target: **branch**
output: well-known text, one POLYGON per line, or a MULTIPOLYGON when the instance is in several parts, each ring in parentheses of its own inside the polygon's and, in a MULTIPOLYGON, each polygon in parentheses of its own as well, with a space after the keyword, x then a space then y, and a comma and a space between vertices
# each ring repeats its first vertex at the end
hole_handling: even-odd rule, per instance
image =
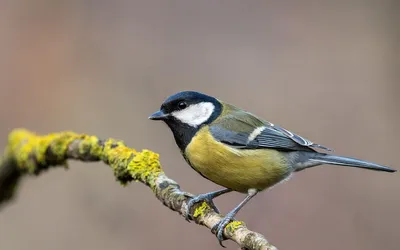
MULTIPOLYGON (((161 167, 158 154, 148 150, 138 152, 125 146, 123 142, 112 139, 101 140, 94 136, 69 132, 63 132, 40 136, 23 129, 18 129, 10 132, 8 144, 4 154, 0 159, 0 206, 12 199, 18 186, 19 180, 26 175, 37 175, 51 167, 60 166, 67 167, 66 160, 71 159, 86 161, 102 161, 111 167, 118 182, 125 185, 132 181, 138 181, 148 186, 162 203, 172 210, 184 215, 188 200, 192 195, 182 191, 177 183, 165 175, 161 167)), ((247 229, 243 222, 233 221, 226 228, 224 233, 225 237, 239 244, 242 249, 267 250, 278 250, 272 245, 260 234, 247 229)), ((197 204, 192 208, 193 220, 198 224, 210 228, 221 219, 222 215, 216 213, 207 202, 197 204)))

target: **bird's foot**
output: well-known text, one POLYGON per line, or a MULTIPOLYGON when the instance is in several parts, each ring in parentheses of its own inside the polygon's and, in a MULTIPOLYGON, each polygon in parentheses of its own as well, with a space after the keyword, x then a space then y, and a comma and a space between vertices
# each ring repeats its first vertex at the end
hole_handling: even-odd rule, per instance
POLYGON ((189 220, 192 215, 190 213, 191 209, 196 203, 201 202, 206 202, 214 209, 216 213, 219 213, 219 209, 217 208, 213 202, 213 198, 215 198, 215 194, 214 196, 213 193, 205 193, 207 194, 203 194, 196 196, 193 197, 188 201, 186 210, 185 215, 185 219, 190 222, 190 220, 189 220))
POLYGON ((227 239, 224 237, 224 230, 227 225, 233 220, 234 220, 234 213, 228 213, 228 214, 212 227, 211 232, 215 234, 219 242, 222 247, 226 247, 221 242, 227 239))

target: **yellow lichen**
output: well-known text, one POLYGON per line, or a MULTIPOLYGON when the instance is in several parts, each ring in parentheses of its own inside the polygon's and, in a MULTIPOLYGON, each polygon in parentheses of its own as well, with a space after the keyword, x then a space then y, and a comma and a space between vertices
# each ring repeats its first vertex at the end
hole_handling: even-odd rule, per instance
POLYGON ((22 129, 18 129, 11 132, 8 139, 9 141, 7 150, 8 154, 12 154, 16 161, 18 166, 21 168, 25 168, 28 165, 27 162, 29 154, 33 147, 32 143, 30 143, 32 135, 30 132, 22 129))
POLYGON ((46 163, 46 153, 47 149, 51 143, 54 138, 54 136, 53 135, 49 135, 42 138, 43 139, 37 141, 38 146, 36 152, 36 158, 38 162, 39 163, 43 165, 47 164, 46 163))
POLYGON ((68 149, 68 145, 73 141, 79 139, 83 139, 86 135, 80 135, 69 131, 51 134, 44 136, 39 136, 33 133, 23 129, 16 129, 10 133, 9 137, 8 152, 13 155, 20 169, 28 171, 28 173, 34 173, 38 171, 38 165, 44 166, 48 165, 49 160, 56 164, 64 165, 66 159, 65 155, 68 149), (49 148, 51 149, 51 157, 46 154, 49 148))
POLYGON ((65 155, 68 149, 68 147, 74 140, 78 140, 83 139, 88 136, 78 134, 68 131, 59 133, 55 134, 52 134, 42 137, 43 138, 49 137, 49 140, 51 140, 49 145, 51 149, 51 151, 54 155, 56 161, 63 161, 66 159, 65 155))
POLYGON ((204 216, 206 211, 210 209, 210 206, 205 202, 204 202, 200 205, 202 206, 197 207, 194 212, 193 217, 196 218, 200 216, 204 216))
POLYGON ((132 180, 140 181, 148 184, 151 188, 155 188, 155 180, 162 171, 159 160, 159 155, 149 150, 144 150, 141 152, 126 147, 123 142, 113 139, 109 139, 105 141, 101 141, 95 136, 90 136, 83 134, 77 134, 69 131, 40 136, 23 129, 18 129, 11 132, 9 136, 9 143, 6 153, 15 159, 19 168, 30 173, 37 173, 51 165, 62 165, 66 163, 68 148, 74 140, 79 140, 78 151, 78 157, 85 159, 101 159, 112 167, 115 175, 122 185, 132 180))
POLYGON ((244 226, 244 222, 240 221, 234 221, 230 222, 227 226, 227 229, 232 232, 233 232, 239 228, 239 227, 244 226))
POLYGON ((38 137, 34 134, 26 130, 22 129, 18 129, 10 133, 9 138, 8 151, 12 154, 16 161, 19 168, 28 172, 31 173, 35 172, 36 168, 36 164, 34 160, 30 155, 34 153, 35 148, 38 143, 38 137))
POLYGON ((100 141, 96 136, 89 136, 85 139, 91 144, 90 153, 92 155, 100 158, 103 152, 103 148, 101 144, 100 146, 99 140, 100 141))
MULTIPOLYGON (((125 146, 123 142, 112 139, 108 139, 104 144, 104 150, 102 156, 102 160, 105 161, 112 163, 117 159, 119 158, 118 154, 121 152, 121 153, 124 152, 120 150, 121 146, 125 146)), ((124 158, 124 156, 120 157, 122 158, 124 158)))
POLYGON ((142 182, 147 183, 153 190, 155 187, 155 181, 158 176, 162 171, 159 160, 159 156, 158 154, 148 150, 144 150, 141 152, 137 152, 128 164, 127 168, 134 180, 138 180, 142 182))

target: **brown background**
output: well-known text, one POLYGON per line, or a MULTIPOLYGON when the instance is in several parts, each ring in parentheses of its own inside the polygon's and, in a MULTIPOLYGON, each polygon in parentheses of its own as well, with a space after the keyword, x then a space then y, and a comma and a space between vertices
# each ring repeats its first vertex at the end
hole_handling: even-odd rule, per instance
MULTIPOLYGON (((315 1, 238 1, 234 0, 178 1, 2 0, 0 7, 0 148, 4 148, 8 134, 13 128, 24 127, 40 133, 68 130, 122 139, 129 145, 138 149, 148 148, 160 153, 163 166, 168 175, 180 183, 183 189, 194 193, 207 192, 219 188, 193 172, 180 157, 169 130, 163 124, 147 120, 147 116, 158 108, 165 97, 179 90, 198 90, 216 96, 283 126, 318 143, 334 148, 338 154, 349 155, 399 168, 399 100, 399 1, 333 1, 326 3, 315 1)), ((161 205, 144 185, 134 183, 124 188, 115 182, 110 170, 101 163, 86 164, 72 162, 68 171, 61 169, 52 170, 36 178, 27 178, 22 184, 17 200, 0 211, 0 250, 143 249, 221 249, 216 240, 206 229, 190 224, 161 205)), ((290 250, 315 249, 399 250, 400 217, 399 175, 336 167, 322 167, 299 173, 288 182, 258 196, 237 217, 247 222, 250 228, 262 233, 281 249, 290 250)), ((222 211, 228 211, 244 197, 240 194, 231 194, 216 200, 222 211)), ((237 249, 235 244, 228 242, 229 249, 237 249)))

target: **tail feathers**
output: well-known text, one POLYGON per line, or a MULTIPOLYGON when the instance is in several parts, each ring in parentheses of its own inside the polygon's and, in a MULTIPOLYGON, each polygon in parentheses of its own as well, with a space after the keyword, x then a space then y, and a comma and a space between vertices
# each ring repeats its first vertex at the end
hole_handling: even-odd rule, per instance
POLYGON ((316 153, 308 155, 307 160, 302 162, 299 166, 298 170, 319 165, 326 164, 345 166, 361 168, 373 170, 377 171, 392 172, 397 172, 394 169, 384 166, 370 162, 360 160, 353 158, 339 156, 319 153, 316 153))

